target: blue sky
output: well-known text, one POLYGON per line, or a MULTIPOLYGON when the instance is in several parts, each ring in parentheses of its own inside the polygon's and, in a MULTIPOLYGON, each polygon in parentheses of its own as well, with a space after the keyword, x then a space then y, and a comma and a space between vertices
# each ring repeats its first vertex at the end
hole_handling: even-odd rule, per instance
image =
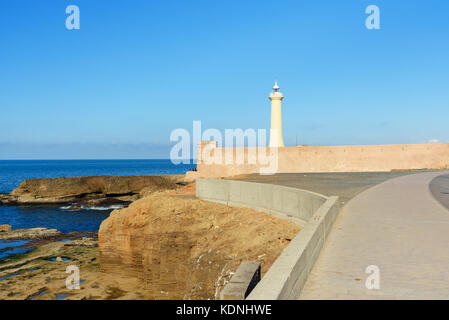
POLYGON ((300 144, 321 145, 424 143, 434 139, 449 143, 449 2, 445 0, 415 1, 330 1, 196 0, 186 1, 164 0, 156 1, 48 0, 0 0, 0 159, 131 158, 169 158, 171 131, 177 128, 192 130, 192 120, 202 120, 202 128, 269 128, 270 107, 268 95, 276 77, 285 97, 283 104, 284 142, 288 145, 300 144), (367 30, 365 9, 370 3, 380 7, 380 30, 367 30), (80 8, 80 30, 67 30, 65 8, 73 3, 80 8))

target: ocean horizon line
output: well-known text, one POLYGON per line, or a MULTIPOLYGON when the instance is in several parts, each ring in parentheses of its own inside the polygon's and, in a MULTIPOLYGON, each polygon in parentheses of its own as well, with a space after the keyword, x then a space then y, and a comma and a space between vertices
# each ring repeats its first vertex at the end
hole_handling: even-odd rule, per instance
MULTIPOLYGON (((171 159, 167 158, 114 158, 87 158, 79 159, 73 158, 75 159, 0 159, 0 161, 132 161, 153 160, 164 160, 171 161, 171 159)), ((195 159, 184 159, 187 160, 192 161, 195 159)))

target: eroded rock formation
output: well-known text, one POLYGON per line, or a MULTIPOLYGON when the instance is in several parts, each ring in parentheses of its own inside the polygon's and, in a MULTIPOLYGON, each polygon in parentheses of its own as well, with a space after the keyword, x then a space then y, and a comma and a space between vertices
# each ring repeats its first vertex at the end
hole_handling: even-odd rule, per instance
POLYGON ((102 269, 109 273, 127 274, 129 277, 139 279, 145 286, 147 299, 216 299, 220 291, 242 260, 257 261, 262 262, 262 273, 268 269, 283 249, 299 230, 297 226, 264 213, 245 208, 235 208, 178 195, 171 190, 150 195, 134 202, 127 208, 113 211, 108 219, 102 222, 99 232, 99 245, 102 269))
POLYGON ((184 175, 147 175, 143 176, 100 176, 48 178, 24 180, 17 189, 13 191, 8 195, 4 194, 0 195, 0 203, 5 205, 12 204, 30 204, 73 203, 80 205, 92 206, 99 205, 107 205, 115 203, 129 203, 139 198, 142 190, 146 190, 147 193, 162 190, 176 188, 178 184, 183 184, 184 179, 184 175))
POLYGON ((57 236, 62 233, 55 229, 39 228, 20 229, 12 230, 11 225, 0 225, 0 240, 23 239, 42 239, 57 236))

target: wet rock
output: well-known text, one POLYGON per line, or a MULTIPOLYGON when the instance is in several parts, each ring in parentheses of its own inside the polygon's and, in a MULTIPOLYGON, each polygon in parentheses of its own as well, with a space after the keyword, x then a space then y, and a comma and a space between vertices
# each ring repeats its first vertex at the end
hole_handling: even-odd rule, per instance
POLYGON ((90 238, 81 238, 83 239, 72 240, 74 241, 69 241, 64 244, 64 246, 73 246, 92 247, 98 247, 98 241, 94 239, 90 238))
POLYGON ((10 232, 12 230, 11 226, 7 224, 2 224, 4 225, 0 225, 0 232, 10 232))
POLYGON ((18 197, 7 194, 0 194, 0 204, 7 205, 13 205, 17 204, 17 198, 18 197))
POLYGON ((63 208, 66 210, 77 210, 93 208, 108 209, 118 209, 123 208, 128 206, 132 201, 137 200, 138 196, 138 195, 131 196, 112 198, 91 198, 75 200, 63 208))
POLYGON ((39 228, 31 228, 29 229, 20 229, 12 230, 4 232, 0 232, 0 240, 7 240, 28 239, 42 239, 59 235, 62 233, 55 229, 39 228))

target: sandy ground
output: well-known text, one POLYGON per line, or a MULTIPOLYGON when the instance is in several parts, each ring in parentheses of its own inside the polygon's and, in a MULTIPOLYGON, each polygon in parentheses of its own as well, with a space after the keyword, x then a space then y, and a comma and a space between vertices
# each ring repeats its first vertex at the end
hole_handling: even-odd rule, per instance
MULTIPOLYGON (((160 192, 149 195, 135 202, 127 209, 115 211, 115 215, 139 208, 148 208, 148 211, 139 211, 141 216, 145 216, 145 212, 155 221, 147 229, 152 247, 157 247, 156 256, 157 264, 147 264, 145 273, 128 273, 127 268, 119 267, 120 273, 104 266, 99 253, 98 240, 89 238, 71 241, 56 241, 43 244, 28 254, 21 254, 7 260, 0 261, 0 299, 31 299, 36 300, 59 299, 99 299, 214 299, 238 266, 244 260, 262 262, 262 274, 267 270, 289 242, 300 231, 297 226, 264 213, 245 208, 233 208, 218 204, 205 202, 194 198, 194 184, 181 189, 160 192), (80 272, 80 289, 66 289, 66 281, 70 274, 65 272, 68 266, 77 266, 80 272), (173 283, 172 272, 180 277, 173 283), (150 208, 159 208, 152 212, 150 208)), ((133 253, 133 257, 139 256, 133 253)))

